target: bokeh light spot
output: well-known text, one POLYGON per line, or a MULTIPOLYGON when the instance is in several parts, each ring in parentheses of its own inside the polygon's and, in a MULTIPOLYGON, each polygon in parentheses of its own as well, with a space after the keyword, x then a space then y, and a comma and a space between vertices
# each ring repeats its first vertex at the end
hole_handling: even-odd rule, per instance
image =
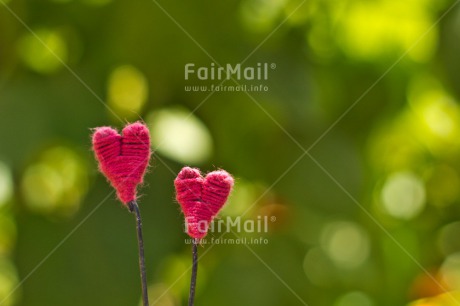
POLYGON ((58 172, 54 168, 42 164, 30 166, 26 171, 23 178, 22 190, 26 198, 29 207, 35 210, 43 211, 48 210, 52 211, 59 200, 59 196, 62 192, 62 186, 58 172))
POLYGON ((439 233, 438 240, 438 244, 441 251, 445 256, 455 253, 460 253, 460 239, 458 239, 460 231, 460 220, 446 225, 442 227, 439 233))
MULTIPOLYGON (((148 287, 149 298, 151 301, 155 301, 155 305, 158 306, 176 306, 180 305, 177 298, 170 292, 169 288, 166 284, 162 283, 157 283, 152 285, 148 287)), ((142 306, 143 304, 142 300, 139 302, 139 306, 142 306)))
POLYGON ((314 24, 309 32, 307 32, 306 37, 308 43, 311 48, 319 58, 323 59, 327 59, 331 58, 336 54, 336 49, 332 40, 329 34, 328 36, 329 30, 324 24, 318 23, 314 24))
POLYGON ((274 23, 280 15, 287 0, 247 0, 241 2, 240 15, 244 24, 248 30, 255 32, 263 32, 268 30, 273 27, 274 23))
POLYGON ((152 113, 147 118, 147 122, 150 128, 152 136, 152 145, 154 149, 171 159, 182 163, 193 164, 198 164, 204 162, 211 156, 213 148, 213 143, 211 135, 207 127, 195 116, 184 108, 175 107, 160 110, 152 113))
POLYGON ((321 244, 326 253, 338 268, 351 269, 356 268, 365 262, 369 255, 370 251, 370 242, 367 233, 358 225, 354 223, 346 221, 338 221, 327 224, 323 230, 321 237, 321 244))
MULTIPOLYGON (((163 283, 169 288, 169 292, 176 298, 181 299, 188 296, 189 288, 189 281, 191 280, 184 276, 184 272, 190 268, 190 258, 187 256, 169 256, 162 265, 162 269, 161 278, 163 283)), ((198 295, 204 287, 207 280, 207 271, 199 262, 198 267, 199 272, 200 270, 200 277, 198 277, 197 282, 196 290, 198 295)))
POLYGON ((352 292, 350 292, 342 296, 338 299, 334 305, 335 306, 373 306, 375 305, 371 298, 366 294, 362 292, 356 291, 352 292))
POLYGON ((375 60, 389 56, 396 57, 406 52, 413 61, 420 62, 426 62, 432 57, 437 45, 437 28, 431 28, 432 21, 429 8, 425 5, 413 5, 412 1, 398 2, 387 0, 378 1, 356 1, 351 3, 346 13, 341 15, 341 32, 337 35, 339 42, 346 53, 353 58, 367 60, 375 60))
POLYGON ((23 176, 21 184, 21 189, 27 205, 31 210, 39 213, 56 215, 69 216, 75 213, 78 209, 82 198, 86 192, 88 181, 88 174, 87 165, 77 153, 68 147, 58 146, 46 150, 41 154, 37 161, 28 167, 23 176))
POLYGON ((422 144, 416 140, 414 136, 409 129, 406 120, 405 121, 406 115, 401 118, 399 118, 393 122, 385 123, 376 133, 370 137, 371 143, 369 152, 372 164, 376 169, 385 173, 390 173, 407 169, 424 162, 424 154, 426 150, 422 144))
POLYGON ((16 223, 11 214, 7 212, 3 211, 0 214, 0 256, 9 255, 13 249, 16 239, 17 231, 16 227, 16 223))
POLYGON ((65 3, 69 3, 73 1, 74 0, 49 0, 56 3, 63 3, 61 4, 65 3))
POLYGON ((449 116, 449 110, 441 105, 432 104, 427 106, 424 110, 424 118, 428 128, 429 128, 432 133, 442 138, 448 138, 453 134, 454 130, 455 124, 451 116, 449 116))
POLYGON ((456 101, 437 84, 430 84, 426 79, 414 80, 408 95, 411 108, 414 114, 412 125, 416 135, 420 142, 425 143, 428 148, 434 153, 442 155, 452 151, 456 153, 460 150, 460 109, 456 101))
POLYGON ((435 205, 439 207, 444 207, 451 204, 455 203, 459 199, 460 195, 460 179, 458 174, 456 170, 446 164, 441 164, 443 165, 438 165, 429 170, 429 174, 428 179, 426 185, 427 192, 427 196, 429 203, 435 205))
POLYGON ((240 216, 243 214, 247 214, 248 212, 247 210, 251 208, 255 203, 257 199, 257 187, 249 182, 242 180, 237 180, 234 187, 231 195, 228 200, 228 203, 224 207, 222 211, 222 215, 236 216, 240 216))
POLYGON ((423 210, 425 203, 425 190, 423 182, 418 177, 411 173, 405 172, 400 172, 390 176, 386 181, 382 189, 381 195, 381 199, 383 206, 387 213, 394 217, 408 220, 413 218, 419 214, 423 210))
POLYGON ((88 5, 98 7, 106 5, 112 2, 112 0, 80 0, 84 3, 88 5))
POLYGON ((121 66, 115 69, 109 77, 108 86, 108 101, 109 105, 117 114, 119 116, 126 119, 130 119, 137 118, 139 113, 147 100, 148 94, 148 82, 144 75, 137 69, 135 67, 126 65, 127 66, 121 66))
POLYGON ((66 63, 68 58, 68 50, 67 45, 62 35, 57 30, 43 29, 34 30, 34 34, 29 33, 22 37, 19 43, 19 53, 22 60, 27 67, 39 73, 48 74, 56 72, 63 67, 63 63, 66 63))
POLYGON ((317 247, 312 249, 308 251, 304 259, 303 265, 304 271, 311 283, 317 286, 328 286, 333 283, 336 272, 334 268, 333 264, 326 255, 321 248, 317 247))
POLYGON ((458 252, 448 256, 443 263, 440 270, 444 282, 448 285, 450 289, 455 290, 460 290, 460 252, 458 252))
POLYGON ((416 301, 410 304, 409 306, 454 306, 459 304, 460 302, 460 292, 456 291, 451 291, 431 298, 427 298, 416 301))
POLYGON ((181 297, 187 295, 188 279, 186 278, 180 278, 179 276, 188 268, 189 264, 188 260, 184 257, 176 256, 172 256, 168 258, 164 264, 164 274, 162 278, 165 283, 169 286, 173 286, 169 290, 176 296, 181 297))
POLYGON ((287 0, 284 6, 284 15, 286 19, 288 17, 287 22, 292 25, 301 25, 307 21, 312 14, 315 3, 313 1, 307 2, 302 1, 304 0, 287 0))
POLYGON ((4 205, 11 197, 13 193, 13 182, 11 173, 9 169, 5 164, 0 162, 0 206, 4 205))
POLYGON ((0 256, 0 300, 4 306, 10 306, 15 304, 17 299, 17 293, 13 292, 18 282, 18 278, 16 270, 12 262, 8 258, 0 256))

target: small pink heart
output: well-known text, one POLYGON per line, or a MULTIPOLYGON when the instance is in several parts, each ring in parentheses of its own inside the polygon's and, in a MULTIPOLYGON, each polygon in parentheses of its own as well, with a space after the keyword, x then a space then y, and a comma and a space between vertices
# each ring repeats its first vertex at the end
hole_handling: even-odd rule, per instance
POLYGON ((137 185, 141 184, 151 155, 149 130, 144 124, 137 122, 127 125, 122 131, 122 135, 119 135, 117 131, 110 127, 102 127, 96 128, 92 138, 93 149, 96 157, 99 163, 99 169, 108 179, 113 187, 116 189, 118 198, 125 204, 136 199, 136 191, 137 185))
POLYGON ((199 169, 187 167, 184 167, 180 172, 174 182, 176 190, 176 198, 180 205, 185 216, 187 232, 192 238, 200 239, 206 236, 209 224, 221 209, 227 200, 234 183, 232 176, 224 170, 213 171, 209 173, 203 178, 199 169))

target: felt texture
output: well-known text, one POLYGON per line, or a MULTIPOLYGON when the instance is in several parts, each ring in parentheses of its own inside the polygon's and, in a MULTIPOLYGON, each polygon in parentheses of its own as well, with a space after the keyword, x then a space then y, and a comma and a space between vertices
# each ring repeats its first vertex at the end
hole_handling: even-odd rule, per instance
POLYGON ((106 177, 110 182, 112 186, 116 189, 117 195, 121 202, 125 204, 136 199, 136 192, 137 186, 143 182, 143 178, 149 163, 151 154, 149 130, 145 125, 139 122, 126 125, 121 135, 114 129, 110 127, 99 127, 95 129, 92 138, 92 143, 96 158, 99 164, 99 169, 106 177))
POLYGON ((209 173, 204 177, 202 177, 200 170, 195 168, 184 167, 180 172, 174 182, 176 190, 176 199, 179 203, 186 219, 186 227, 188 235, 193 238, 201 239, 205 237, 210 223, 225 204, 232 189, 234 181, 231 175, 223 170, 214 171, 209 173))

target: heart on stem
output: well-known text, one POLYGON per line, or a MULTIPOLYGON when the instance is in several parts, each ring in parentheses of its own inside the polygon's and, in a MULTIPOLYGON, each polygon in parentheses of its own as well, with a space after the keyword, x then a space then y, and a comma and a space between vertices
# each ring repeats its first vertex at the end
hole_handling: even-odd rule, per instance
POLYGON ((184 167, 180 172, 174 182, 176 190, 176 198, 180 205, 185 216, 186 222, 186 228, 188 235, 194 238, 201 239, 206 236, 209 225, 213 219, 221 209, 227 200, 234 183, 232 176, 224 170, 209 172, 204 178, 201 174, 199 169, 187 167, 184 167))
POLYGON ((131 201, 136 200, 136 192, 137 186, 143 182, 143 178, 148 165, 151 153, 149 130, 145 125, 139 122, 125 126, 121 135, 114 129, 110 127, 99 127, 95 129, 92 138, 93 149, 99 164, 100 171, 105 175, 117 192, 117 196, 125 205, 131 201))

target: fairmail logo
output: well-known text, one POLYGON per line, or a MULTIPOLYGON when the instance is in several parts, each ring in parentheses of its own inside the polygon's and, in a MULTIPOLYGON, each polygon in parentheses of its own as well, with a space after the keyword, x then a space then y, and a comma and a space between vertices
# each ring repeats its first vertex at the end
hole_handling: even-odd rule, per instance
POLYGON ((268 80, 269 76, 269 71, 276 69, 276 64, 272 63, 257 63, 256 66, 247 66, 243 67, 240 63, 234 65, 230 64, 219 66, 212 62, 209 67, 202 66, 198 67, 193 63, 187 63, 184 67, 184 72, 185 80, 189 80, 192 76, 200 80, 229 80, 233 79, 238 81, 243 80, 251 81, 255 80, 257 81, 268 80))
POLYGON ((237 233, 268 233, 269 229, 269 224, 276 221, 276 216, 258 216, 254 219, 244 219, 239 216, 234 218, 227 216, 226 218, 220 219, 216 219, 209 223, 205 220, 201 220, 197 222, 192 218, 190 217, 185 218, 184 232, 189 232, 189 227, 190 226, 192 227, 190 229, 195 228, 200 232, 204 233, 208 232, 221 233, 227 232, 228 233, 233 231, 237 233))

